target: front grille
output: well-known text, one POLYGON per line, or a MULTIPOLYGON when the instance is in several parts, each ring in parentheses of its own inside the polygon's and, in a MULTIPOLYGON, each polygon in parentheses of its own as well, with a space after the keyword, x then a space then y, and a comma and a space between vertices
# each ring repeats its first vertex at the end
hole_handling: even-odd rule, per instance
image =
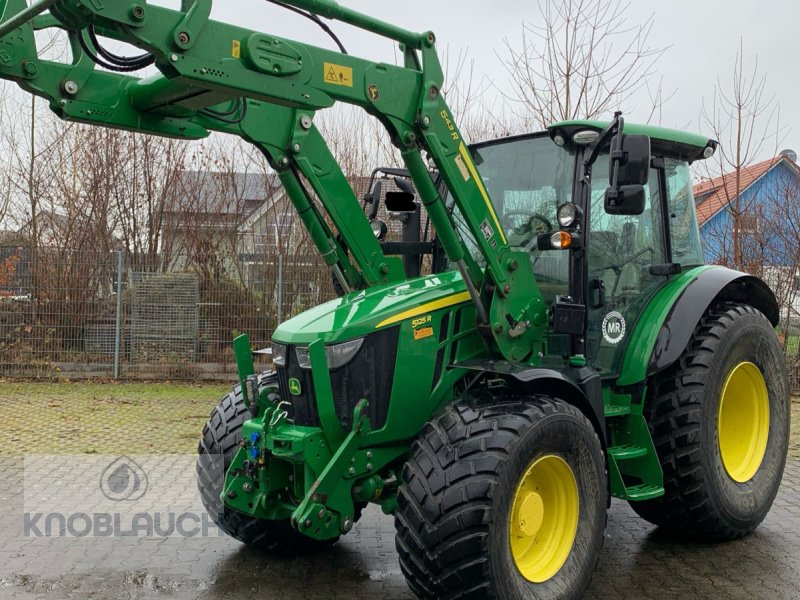
MULTIPOLYGON (((397 350, 399 327, 394 327, 367 336, 355 358, 345 366, 330 372, 335 412, 345 431, 351 430, 353 411, 358 401, 365 397, 368 401, 367 415, 373 430, 381 428, 386 422, 392 388, 397 350)), ((313 386, 313 378, 310 370, 301 369, 297 363, 294 347, 289 347, 287 351, 286 366, 278 368, 278 375, 281 397, 290 401, 292 406, 290 415, 296 425, 320 426, 313 386), (301 382, 301 395, 295 396, 290 394, 288 380, 295 377, 301 382)))
POLYGON ((286 366, 277 368, 279 386, 281 398, 290 402, 292 408, 287 411, 291 420, 298 425, 317 427, 321 425, 315 403, 312 374, 310 370, 301 369, 296 358, 294 347, 287 347, 286 366), (288 380, 295 377, 301 383, 301 393, 297 397, 289 392, 288 380))

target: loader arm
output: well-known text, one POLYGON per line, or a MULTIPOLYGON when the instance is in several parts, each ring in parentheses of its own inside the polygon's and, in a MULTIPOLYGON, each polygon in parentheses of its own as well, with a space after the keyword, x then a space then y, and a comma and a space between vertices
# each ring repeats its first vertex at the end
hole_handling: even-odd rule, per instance
POLYGON ((211 0, 184 0, 180 11, 151 5, 146 2, 103 2, 99 0, 40 0, 28 6, 24 0, 0 0, 0 77, 16 81, 23 89, 46 98, 57 115, 63 119, 193 140, 215 131, 237 135, 259 147, 275 169, 318 250, 351 289, 404 279, 401 260, 384 256, 345 177, 313 123, 316 112, 342 102, 360 107, 380 120, 399 150, 448 258, 460 269, 487 336, 493 337, 501 354, 508 360, 538 362, 547 316, 527 254, 510 249, 502 224, 442 93, 443 73, 436 51, 434 33, 413 33, 340 6, 332 0, 291 0, 286 3, 328 18, 337 19, 399 42, 404 54, 404 66, 379 63, 209 19, 211 0), (134 45, 152 55, 160 74, 142 79, 98 70, 84 49, 88 31, 134 45), (453 226, 447 209, 421 154, 427 152, 436 165, 484 261, 480 268, 453 226), (45 27, 58 27, 68 32, 73 59, 69 65, 40 58, 32 32, 45 27), (229 106, 242 101, 246 113, 237 124, 215 118, 207 110, 229 106), (309 197, 302 179, 308 180, 347 248, 342 247, 309 197))

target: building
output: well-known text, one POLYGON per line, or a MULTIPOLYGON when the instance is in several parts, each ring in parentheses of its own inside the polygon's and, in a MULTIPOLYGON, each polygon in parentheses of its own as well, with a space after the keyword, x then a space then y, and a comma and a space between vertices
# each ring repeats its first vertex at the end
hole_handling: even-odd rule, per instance
POLYGON ((208 278, 217 278, 236 275, 238 270, 237 259, 240 228, 250 215, 259 209, 275 194, 278 184, 275 176, 256 173, 245 173, 185 171, 180 174, 175 196, 165 208, 161 237, 160 253, 168 271, 193 271, 208 278))
POLYGON ((800 171, 796 153, 787 149, 775 157, 743 168, 738 173, 732 172, 697 184, 693 189, 706 262, 731 266, 759 275, 771 286, 784 310, 784 318, 800 324, 800 171))

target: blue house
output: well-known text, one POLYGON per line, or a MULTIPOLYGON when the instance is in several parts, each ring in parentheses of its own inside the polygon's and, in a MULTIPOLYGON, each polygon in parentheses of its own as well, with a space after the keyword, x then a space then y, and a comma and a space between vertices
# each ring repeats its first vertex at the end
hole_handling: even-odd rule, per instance
POLYGON ((787 331, 800 332, 800 168, 797 163, 797 155, 792 151, 785 151, 776 157, 750 166, 737 173, 729 173, 694 186, 694 196, 706 262, 740 268, 763 278, 776 295, 780 308, 782 324, 787 331), (738 247, 739 260, 735 259, 738 247))
POLYGON ((739 173, 738 182, 735 171, 700 183, 693 189, 706 262, 731 265, 736 262, 734 254, 734 238, 738 237, 743 263, 762 267, 777 267, 793 265, 795 261, 792 257, 799 254, 794 246, 800 245, 800 229, 793 240, 782 230, 772 230, 784 223, 792 228, 800 227, 800 168, 796 162, 797 155, 788 149, 776 157, 744 168, 739 173), (734 221, 737 221, 738 236, 734 236, 734 221), (733 218, 738 213, 738 219, 733 218))

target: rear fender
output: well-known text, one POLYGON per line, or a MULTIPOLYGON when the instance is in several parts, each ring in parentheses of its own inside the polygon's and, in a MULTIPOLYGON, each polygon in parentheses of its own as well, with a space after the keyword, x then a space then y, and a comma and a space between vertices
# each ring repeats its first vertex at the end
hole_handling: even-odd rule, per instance
POLYGON ((621 386, 636 384, 672 365, 681 355, 689 342, 697 324, 713 303, 726 300, 747 304, 761 311, 774 327, 779 323, 779 309, 774 294, 764 282, 756 277, 724 267, 706 266, 693 269, 674 278, 653 298, 637 322, 624 356, 620 377, 616 383, 621 386))

